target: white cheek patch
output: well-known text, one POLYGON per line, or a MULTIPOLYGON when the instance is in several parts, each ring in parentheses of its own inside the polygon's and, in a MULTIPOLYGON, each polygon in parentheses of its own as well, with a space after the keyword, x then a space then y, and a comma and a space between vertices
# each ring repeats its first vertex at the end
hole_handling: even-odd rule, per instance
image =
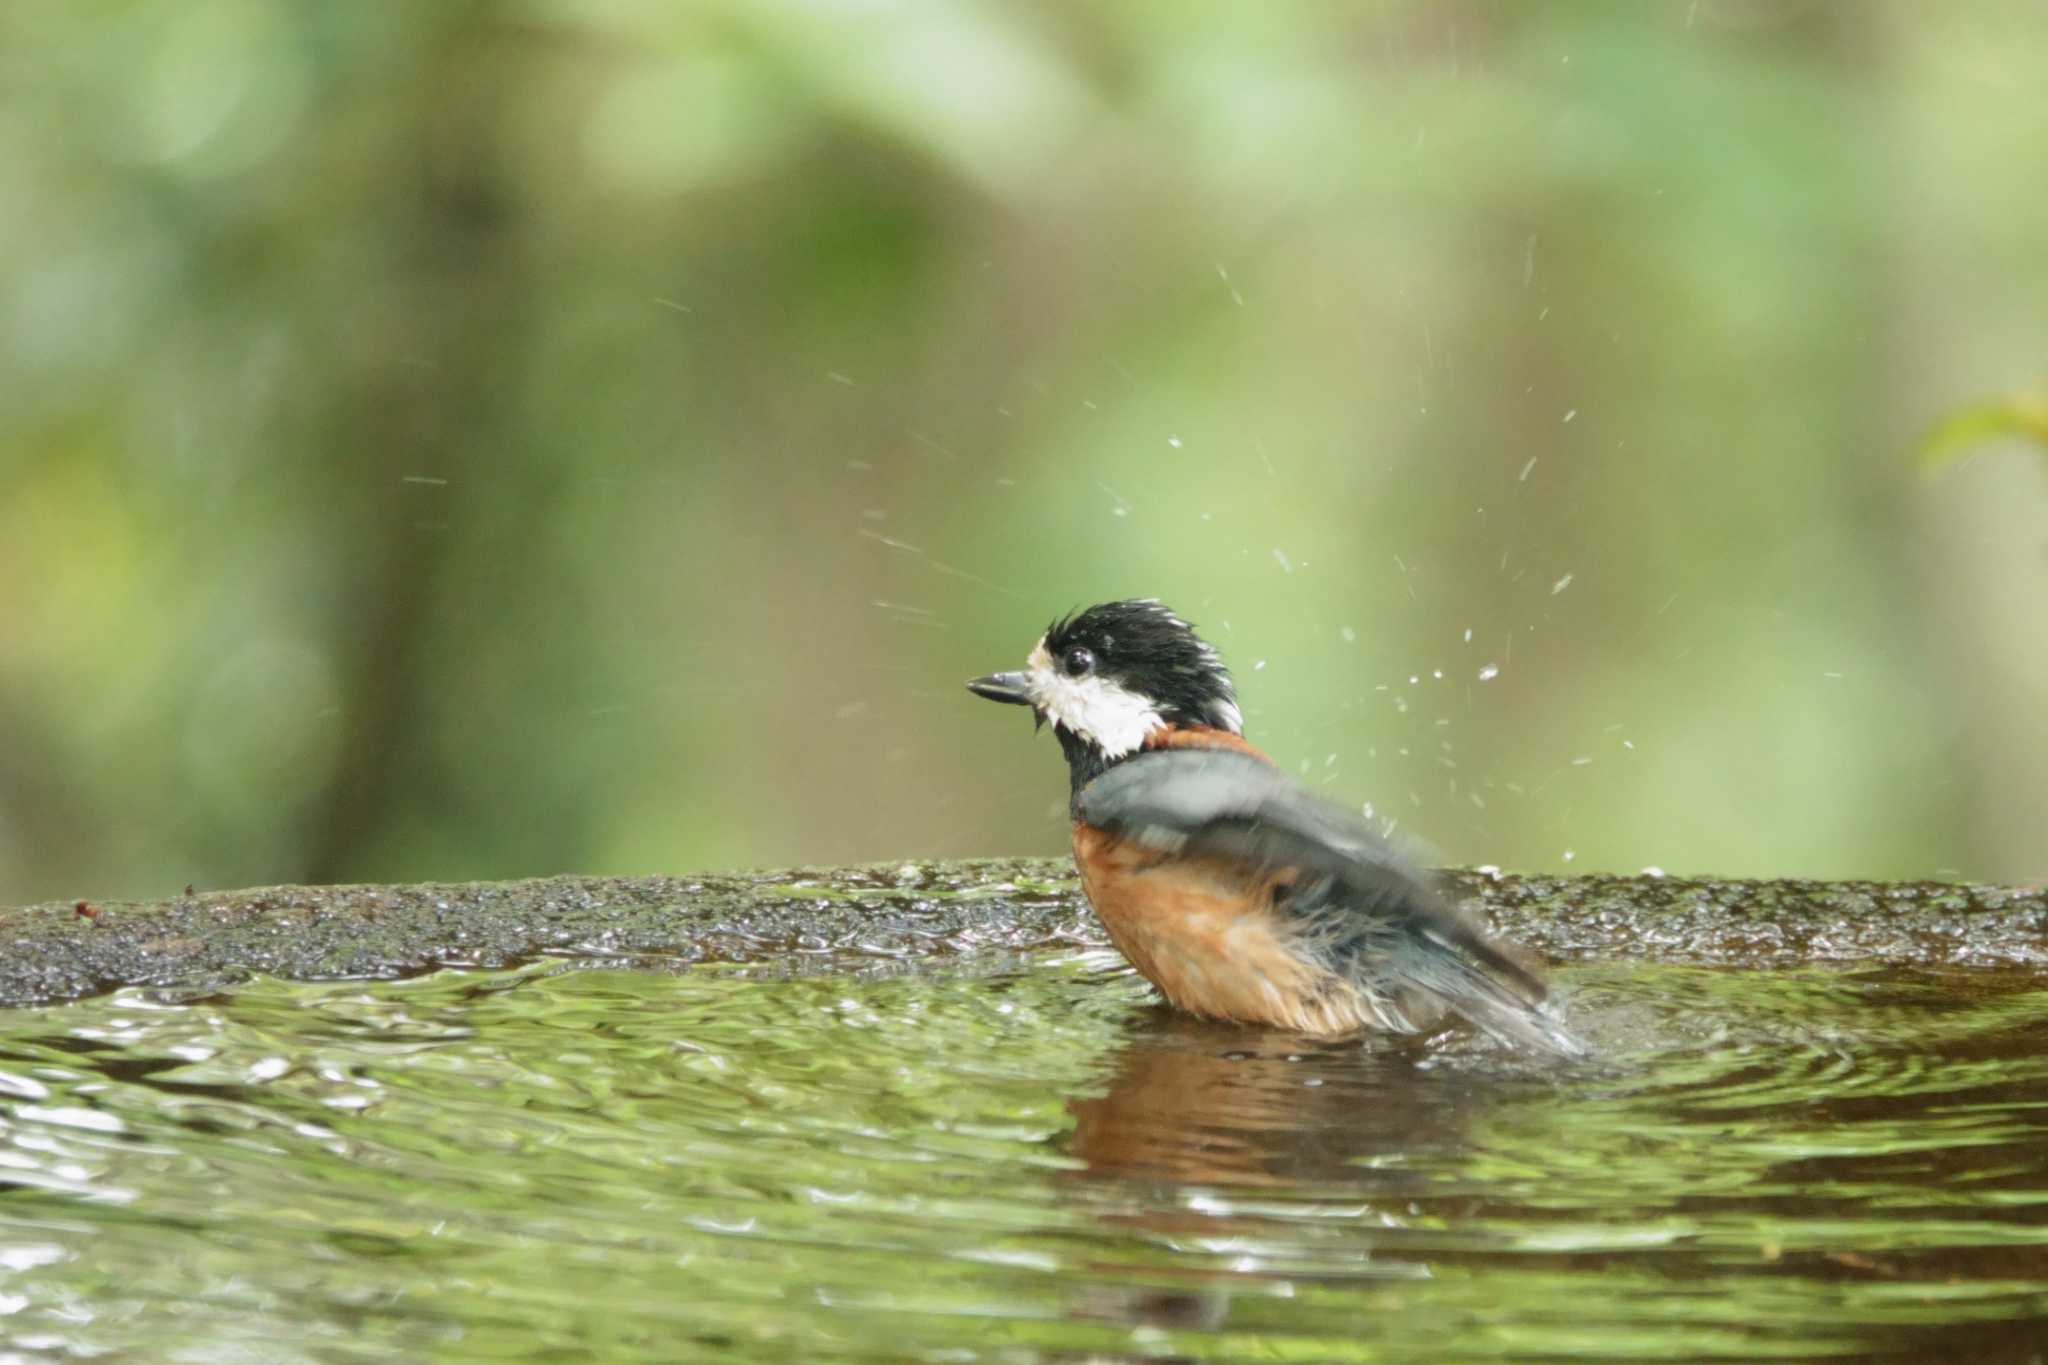
POLYGON ((1160 713, 1149 700, 1099 676, 1068 677, 1060 671, 1041 639, 1027 659, 1027 689, 1032 701, 1054 724, 1094 744, 1107 758, 1120 758, 1139 749, 1147 735, 1164 724, 1160 713))

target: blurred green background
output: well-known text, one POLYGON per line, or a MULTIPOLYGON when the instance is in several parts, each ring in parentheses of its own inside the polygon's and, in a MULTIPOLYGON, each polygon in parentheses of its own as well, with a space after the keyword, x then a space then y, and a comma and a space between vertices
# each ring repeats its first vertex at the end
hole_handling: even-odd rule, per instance
POLYGON ((960 689, 966 675, 1017 663, 1052 614, 1110 596, 1160 595, 1203 627, 1237 669, 1250 734, 1290 768, 1463 862, 1546 869, 2027 879, 2048 875, 2048 477, 2013 445, 1926 480, 1910 449, 1944 410, 2048 373, 2048 15, 2035 0, 1946 5, 1735 0, 1225 4, 882 0, 372 4, 15 0, 0 31, 0 902, 298 880, 475 878, 1061 850, 1066 786, 1054 744, 960 689))

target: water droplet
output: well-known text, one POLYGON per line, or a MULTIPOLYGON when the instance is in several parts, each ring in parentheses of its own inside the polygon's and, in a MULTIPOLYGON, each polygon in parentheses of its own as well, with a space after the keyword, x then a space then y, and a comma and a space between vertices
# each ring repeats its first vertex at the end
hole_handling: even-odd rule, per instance
POLYGON ((1562 418, 1562 422, 1567 423, 1571 422, 1577 416, 1577 408, 1572 408, 1567 411, 1562 418))
POLYGON ((1574 850, 1568 848, 1562 852, 1562 860, 1566 862, 1570 862, 1574 860, 1576 855, 1574 850))
POLYGON ((1497 664, 1490 662, 1478 669, 1477 678, 1481 681, 1488 681, 1497 677, 1501 671, 1497 664))
POLYGON ((1171 448, 1178 449, 1182 447, 1182 439, 1176 435, 1168 437, 1167 443, 1171 448))
POLYGON ((1567 572, 1553 584, 1551 591, 1552 596, 1560 594, 1569 587, 1575 576, 1572 572, 1567 572))
POLYGON ((1347 643, 1355 643, 1357 638, 1354 628, 1348 625, 1341 628, 1339 633, 1342 639, 1347 643))
POLYGON ((1272 551, 1272 556, 1284 573, 1292 574, 1293 570, 1292 562, 1282 549, 1275 547, 1272 551))

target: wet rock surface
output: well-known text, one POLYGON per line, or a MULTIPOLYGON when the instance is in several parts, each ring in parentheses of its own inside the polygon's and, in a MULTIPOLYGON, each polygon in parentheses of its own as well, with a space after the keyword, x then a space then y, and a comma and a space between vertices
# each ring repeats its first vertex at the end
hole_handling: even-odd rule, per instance
POLYGON ((2048 966, 2048 890, 1953 883, 1792 880, 1730 880, 1657 876, 1499 877, 1460 871, 1446 874, 1459 895, 1482 906, 1499 934, 1548 958, 1585 960, 1629 957, 1697 964, 1759 966, 1831 961, 1930 966, 2048 966))
MULTIPOLYGON (((159 902, 66 902, 0 910, 0 1006, 48 1004, 134 984, 203 991, 262 973, 292 979, 391 978, 445 966, 501 966, 542 955, 604 959, 642 968, 712 963, 765 971, 874 973, 914 970, 997 970, 1012 954, 1052 943, 1105 944, 1064 860, 1022 859, 899 864, 677 877, 564 877, 492 883, 267 888, 190 894, 159 902)), ((1722 880, 1645 876, 1526 877, 1455 871, 1444 874, 1456 894, 1483 910, 1500 934, 1536 956, 1560 961, 1626 958, 1747 966, 1818 961, 1964 966, 2048 966, 2048 891, 1957 884, 1722 880)))

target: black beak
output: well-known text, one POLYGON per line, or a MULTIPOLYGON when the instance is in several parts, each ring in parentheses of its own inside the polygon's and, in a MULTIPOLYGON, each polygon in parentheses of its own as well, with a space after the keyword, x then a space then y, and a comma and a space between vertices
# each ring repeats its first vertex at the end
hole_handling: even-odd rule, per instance
POLYGON ((1025 687, 1026 675, 1021 671, 992 674, 969 680, 966 685, 969 690, 979 696, 992 701, 1010 704, 1030 705, 1031 701, 1025 687))

